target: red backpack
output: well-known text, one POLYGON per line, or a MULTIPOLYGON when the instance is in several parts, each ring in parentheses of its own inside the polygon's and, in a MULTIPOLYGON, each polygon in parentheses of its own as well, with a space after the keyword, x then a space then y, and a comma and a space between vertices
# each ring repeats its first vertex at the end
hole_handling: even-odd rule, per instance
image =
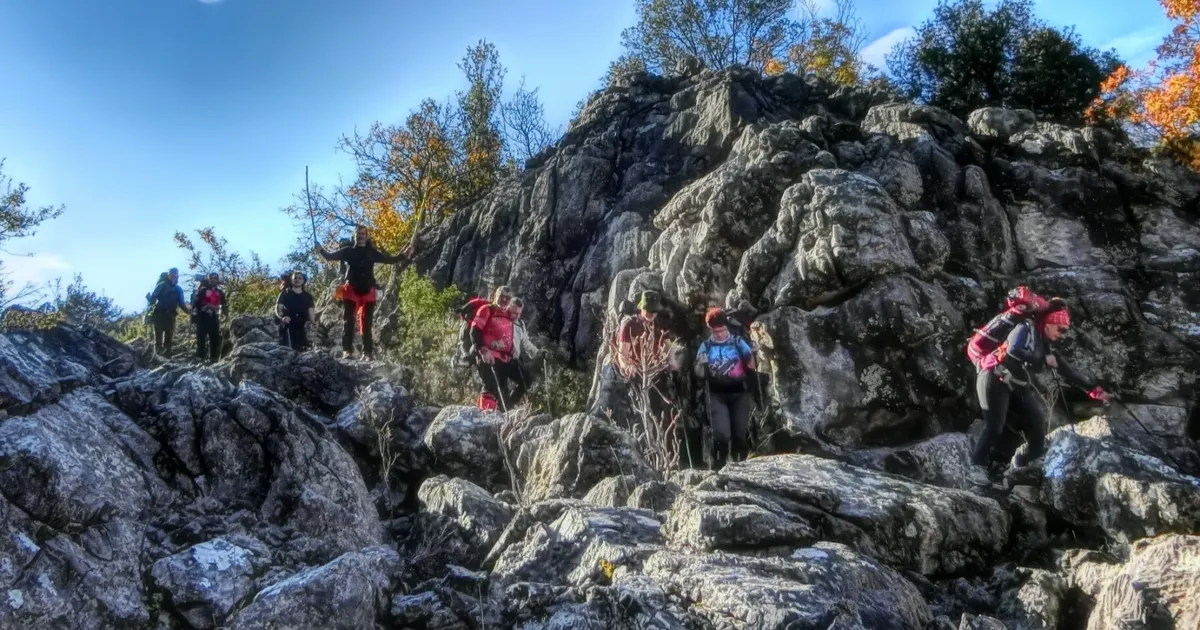
POLYGON ((1020 323, 1035 313, 1045 311, 1049 306, 1049 302, 1022 285, 1015 288, 1006 296, 1006 309, 994 317, 982 327, 975 331, 966 346, 966 355, 978 369, 982 360, 1002 347, 1011 331, 1020 323))

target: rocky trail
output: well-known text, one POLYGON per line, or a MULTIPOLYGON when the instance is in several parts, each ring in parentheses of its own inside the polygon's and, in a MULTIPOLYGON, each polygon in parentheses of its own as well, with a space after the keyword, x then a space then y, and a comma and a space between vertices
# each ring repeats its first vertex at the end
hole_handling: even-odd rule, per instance
POLYGON ((936 109, 788 75, 765 79, 738 68, 716 72, 689 67, 672 76, 628 75, 592 98, 557 146, 478 203, 418 236, 421 272, 476 292, 504 282, 527 300, 526 319, 595 375, 592 412, 553 417, 518 409, 506 415, 415 400, 398 366, 337 360, 325 350, 299 354, 275 344, 263 321, 237 321, 229 355, 211 367, 157 361, 96 331, 72 327, 0 334, 0 628, 263 629, 725 629, 1116 630, 1200 627, 1200 176, 1142 156, 1103 131, 1042 124, 1023 111, 979 110, 964 122, 936 109), (751 333, 763 356, 771 436, 766 453, 717 471, 658 469, 626 428, 631 413, 601 344, 618 303, 644 288, 661 289, 672 309, 666 320, 693 354, 704 306, 748 302, 757 314, 751 333), (999 487, 980 491, 966 481, 971 446, 980 429, 965 341, 1017 281, 1070 302, 1075 322, 1066 353, 1124 401, 1105 408, 1068 389, 1054 397, 1047 453, 999 487))

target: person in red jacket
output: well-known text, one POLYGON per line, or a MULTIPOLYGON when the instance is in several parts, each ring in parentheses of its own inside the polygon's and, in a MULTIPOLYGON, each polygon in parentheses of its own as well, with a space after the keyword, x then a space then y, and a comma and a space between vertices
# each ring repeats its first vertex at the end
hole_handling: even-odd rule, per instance
POLYGON ((1049 368, 1061 373, 1067 383, 1087 391, 1091 398, 1108 404, 1110 396, 1091 379, 1074 368, 1050 345, 1067 333, 1070 326, 1070 316, 1065 302, 1057 298, 1050 301, 1048 310, 1015 326, 1001 346, 980 360, 976 384, 978 398, 986 425, 975 446, 969 478, 977 485, 990 485, 986 467, 990 459, 992 448, 1005 426, 1009 409, 1014 402, 1020 413, 1013 425, 1024 434, 1028 450, 1016 459, 1015 466, 1020 467, 1044 455, 1045 446, 1046 420, 1042 396, 1033 377, 1049 368))
POLYGON ((495 289, 491 302, 480 307, 471 322, 470 329, 473 345, 478 356, 477 366, 483 387, 478 403, 479 408, 486 411, 496 410, 498 402, 506 413, 509 409, 509 400, 505 397, 520 380, 519 367, 513 357, 514 349, 514 332, 510 309, 513 294, 507 285, 495 289))
POLYGON ((192 315, 196 326, 198 359, 214 363, 219 360, 222 347, 220 328, 220 319, 226 301, 226 297, 221 287, 218 273, 210 273, 201 283, 192 297, 192 315))

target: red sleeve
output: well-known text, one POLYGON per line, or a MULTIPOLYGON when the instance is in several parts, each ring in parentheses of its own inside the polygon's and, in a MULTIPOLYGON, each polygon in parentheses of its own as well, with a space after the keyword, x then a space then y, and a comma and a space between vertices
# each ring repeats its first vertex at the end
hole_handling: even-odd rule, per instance
POLYGON ((485 330, 487 324, 490 319, 491 311, 490 304, 483 304, 476 312, 474 317, 471 322, 471 327, 481 330, 485 330))
POLYGON ((618 331, 617 338, 619 343, 632 343, 630 331, 632 320, 627 318, 621 325, 618 331))

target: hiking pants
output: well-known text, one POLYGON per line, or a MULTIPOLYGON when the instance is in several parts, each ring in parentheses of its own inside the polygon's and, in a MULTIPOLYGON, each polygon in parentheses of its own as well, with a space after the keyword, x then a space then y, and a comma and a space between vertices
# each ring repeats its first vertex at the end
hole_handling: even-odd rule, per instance
POLYGON ((714 447, 721 453, 732 453, 736 458, 749 452, 748 443, 749 420, 754 398, 750 392, 742 392, 726 393, 710 392, 709 397, 710 404, 709 417, 714 447))
MULTIPOLYGON (((357 326, 355 317, 356 305, 352 300, 343 300, 344 318, 344 325, 342 341, 342 349, 347 352, 353 352, 353 343, 357 326)), ((376 302, 367 302, 364 306, 364 314, 362 335, 363 343, 363 353, 372 354, 374 349, 373 342, 372 328, 376 302)))
POLYGON ((286 324, 280 323, 279 327, 280 341, 281 345, 292 348, 294 350, 301 352, 307 349, 307 343, 305 322, 293 319, 290 323, 286 324))
POLYGON ((219 318, 217 314, 199 313, 195 317, 196 333, 197 357, 202 361, 210 357, 212 362, 219 361, 222 347, 219 318), (206 342, 211 348, 206 358, 206 342))
POLYGON ((977 442, 971 463, 987 467, 990 460, 991 450, 1005 427, 1009 408, 1015 403, 1018 413, 1012 426, 1024 434, 1027 447, 1026 452, 1016 460, 1015 465, 1020 467, 1044 454, 1046 422, 1041 399, 1032 385, 1015 387, 1011 389, 989 369, 978 374, 976 383, 977 395, 983 414, 985 427, 977 442))
POLYGON ((175 330, 176 316, 176 312, 174 309, 168 310, 155 310, 153 314, 154 338, 155 353, 164 355, 169 353, 173 346, 173 338, 175 330))
POLYGON ((520 383, 521 378, 519 365, 517 359, 510 359, 507 363, 496 360, 491 365, 478 361, 476 365, 482 382, 484 393, 491 394, 502 412, 515 408, 519 398, 515 402, 510 390, 524 397, 524 391, 520 383))

